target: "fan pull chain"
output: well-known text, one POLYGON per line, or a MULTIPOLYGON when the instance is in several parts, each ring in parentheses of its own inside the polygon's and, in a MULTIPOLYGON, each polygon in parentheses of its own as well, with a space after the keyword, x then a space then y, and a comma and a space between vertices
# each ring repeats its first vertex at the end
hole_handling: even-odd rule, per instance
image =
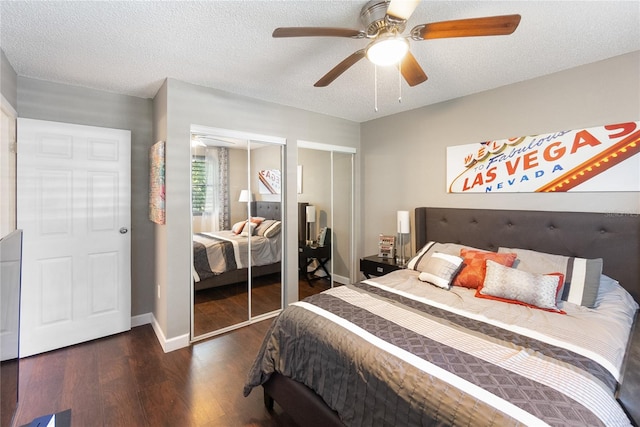
POLYGON ((402 74, 401 72, 402 62, 399 62, 398 65, 398 89, 399 93, 398 102, 401 103, 402 101, 402 74))
POLYGON ((374 108, 375 112, 378 112, 378 104, 377 81, 377 67, 378 66, 374 65, 374 108))

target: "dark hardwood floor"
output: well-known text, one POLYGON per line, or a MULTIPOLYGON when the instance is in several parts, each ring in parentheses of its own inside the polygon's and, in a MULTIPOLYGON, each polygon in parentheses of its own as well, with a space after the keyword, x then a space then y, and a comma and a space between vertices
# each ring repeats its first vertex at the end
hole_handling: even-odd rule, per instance
MULTIPOLYGON (((20 426, 31 422, 35 417, 71 409, 72 426, 84 427, 101 426, 172 426, 265 426, 294 427, 295 423, 276 405, 273 412, 267 411, 263 404, 262 388, 254 389, 248 397, 243 397, 242 390, 246 375, 272 320, 266 320, 170 353, 164 353, 150 324, 137 327, 128 332, 22 359, 20 363, 20 394, 15 426, 20 426)), ((302 298, 328 288, 326 281, 320 280, 311 287, 305 282, 300 281, 300 294, 302 298)))

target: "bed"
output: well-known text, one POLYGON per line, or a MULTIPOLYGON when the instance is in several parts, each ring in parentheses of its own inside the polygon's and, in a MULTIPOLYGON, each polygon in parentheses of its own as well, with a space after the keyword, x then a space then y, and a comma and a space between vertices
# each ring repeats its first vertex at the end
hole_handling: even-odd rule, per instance
MULTIPOLYGON (((230 230, 223 230, 218 232, 202 233, 196 233, 193 237, 194 264, 193 269, 194 287, 196 291, 246 281, 248 276, 248 235, 237 234, 230 230)), ((281 202, 256 201, 251 203, 252 216, 266 219, 251 235, 251 265, 252 276, 256 277, 281 272, 282 236, 279 224, 281 217, 281 202), (266 234, 260 231, 268 230, 266 234)))
MULTIPOLYGON (((510 254, 515 248, 522 266, 529 260, 527 250, 570 257, 563 279, 567 279, 558 296, 567 288, 574 303, 562 301, 557 305, 565 314, 476 297, 477 290, 453 286, 449 291, 418 280, 422 272, 406 269, 350 286, 338 287, 289 306, 272 324, 245 384, 245 394, 262 384, 267 407, 272 407, 274 399, 300 426, 363 425, 637 425, 640 411, 640 330, 634 326, 640 294, 640 217, 636 214, 617 214, 428 208, 415 209, 416 248, 422 248, 429 242, 446 242, 467 247, 510 254), (589 292, 575 293, 599 257, 603 263, 591 309, 581 305, 589 292)), ((519 268, 497 267, 486 261, 486 274, 510 274, 519 268)))

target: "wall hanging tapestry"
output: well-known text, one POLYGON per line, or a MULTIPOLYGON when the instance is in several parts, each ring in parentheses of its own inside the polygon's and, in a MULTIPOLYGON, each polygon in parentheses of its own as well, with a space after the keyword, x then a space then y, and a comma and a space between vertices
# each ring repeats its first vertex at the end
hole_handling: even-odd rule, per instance
POLYGON ((165 146, 164 141, 160 141, 153 145, 150 151, 150 183, 149 204, 150 220, 158 224, 165 224, 165 146))
POLYGON ((521 137, 456 146, 447 147, 447 192, 454 193, 484 192, 488 193, 505 192, 559 192, 578 191, 585 192, 608 191, 640 191, 640 121, 573 130, 561 131, 554 133, 521 137))

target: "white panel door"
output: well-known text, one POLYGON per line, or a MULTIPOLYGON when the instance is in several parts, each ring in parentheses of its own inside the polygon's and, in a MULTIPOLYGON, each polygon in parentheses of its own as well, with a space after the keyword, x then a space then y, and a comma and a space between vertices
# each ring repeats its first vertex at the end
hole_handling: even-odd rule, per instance
POLYGON ((24 232, 21 312, 20 358, 128 330, 131 322, 130 259, 130 131, 18 118, 18 141, 17 170, 17 225, 24 232))

